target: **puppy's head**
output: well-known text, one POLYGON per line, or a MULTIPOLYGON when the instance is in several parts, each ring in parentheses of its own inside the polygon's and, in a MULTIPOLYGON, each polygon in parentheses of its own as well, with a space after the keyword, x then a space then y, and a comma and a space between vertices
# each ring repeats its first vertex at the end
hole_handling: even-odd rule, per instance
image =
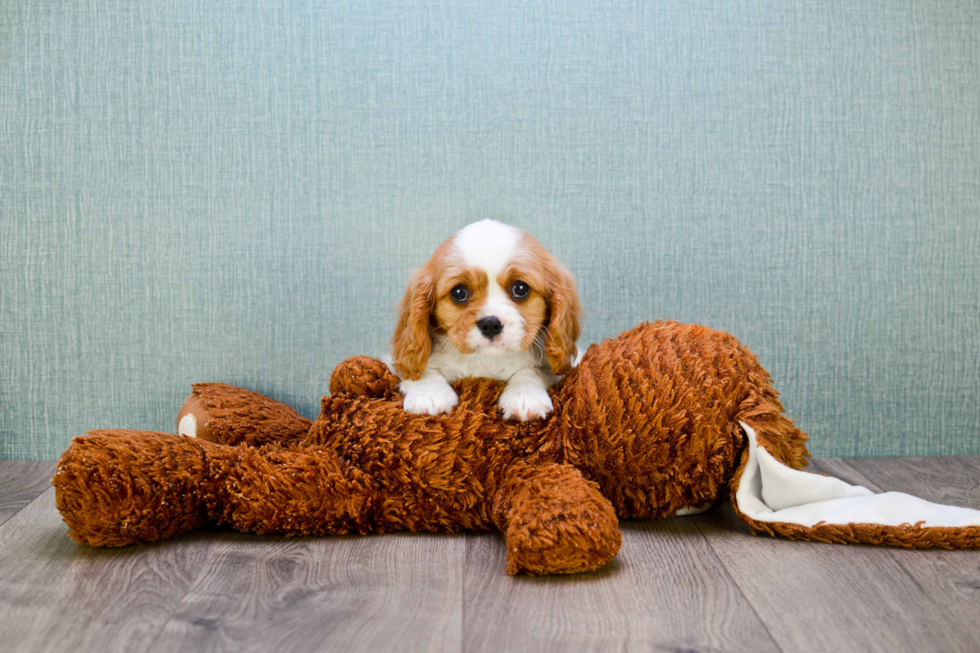
POLYGON ((582 310, 573 279, 566 269, 530 235, 516 228, 491 220, 485 220, 466 227, 440 245, 429 261, 414 274, 399 305, 399 314, 391 348, 395 367, 403 378, 417 380, 427 366, 433 335, 445 335, 461 353, 493 355, 527 350, 539 342, 555 375, 569 372, 577 352, 575 343, 579 335, 582 310))

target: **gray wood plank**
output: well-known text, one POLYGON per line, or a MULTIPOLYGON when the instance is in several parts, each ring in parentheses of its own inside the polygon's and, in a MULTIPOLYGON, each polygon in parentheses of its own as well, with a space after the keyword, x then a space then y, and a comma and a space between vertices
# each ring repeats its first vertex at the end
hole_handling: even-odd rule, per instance
MULTIPOLYGON (((923 599, 938 608, 950 632, 960 643, 960 651, 980 651, 980 631, 976 627, 976 620, 980 612, 980 550, 947 551, 943 550, 925 551, 893 549, 893 556, 909 578, 919 585, 923 599)), ((906 492, 934 502, 980 509, 980 456, 961 457, 850 459, 845 462, 876 484, 876 488, 906 492)))
POLYGON ((0 526, 51 486, 50 481, 55 469, 55 461, 0 461, 0 526))
POLYGON ((955 458, 971 469, 975 477, 980 475, 980 455, 973 455, 969 456, 958 456, 955 458))
POLYGON ((817 473, 835 477, 851 484, 863 486, 877 492, 882 491, 873 481, 848 464, 848 461, 838 458, 813 459, 805 471, 813 473, 817 473))
MULTIPOLYGON (((71 542, 54 507, 50 463, 14 465, 18 473, 0 476, 0 499, 12 507, 34 489, 50 488, 0 527, 0 649, 17 651, 210 650, 680 650, 980 650, 980 632, 970 632, 980 608, 980 551, 922 551, 795 542, 752 537, 727 508, 696 517, 624 524, 624 548, 613 564, 594 574, 552 578, 513 578, 503 573, 505 550, 499 534, 413 535, 289 539, 249 536, 211 528, 155 545, 106 550, 83 548, 71 542)), ((817 460, 812 468, 876 490, 902 490, 935 501, 980 507, 980 456, 964 458, 817 460)))
MULTIPOLYGON (((940 589, 909 574, 908 558, 922 563, 958 556, 972 556, 977 552, 911 551, 884 547, 854 546, 801 542, 753 536, 733 513, 729 504, 693 519, 782 649, 804 651, 865 651, 980 650, 975 635, 967 631, 978 613, 975 602, 971 619, 940 589)), ((855 469, 848 460, 815 460, 809 471, 828 473, 876 490, 897 488, 879 487, 864 467, 855 469)))
POLYGON ((212 539, 208 533, 193 533, 162 543, 117 549, 97 549, 79 546, 70 539, 54 504, 54 489, 50 488, 0 527, 0 645, 6 651, 115 651, 136 652, 146 650, 176 607, 207 558, 212 539))
POLYGON ((961 456, 957 457, 927 457, 847 459, 845 463, 878 485, 881 489, 906 492, 937 503, 965 506, 980 510, 980 456, 961 456))
POLYGON ((502 538, 496 534, 467 534, 464 606, 464 650, 471 651, 585 651, 590 650, 777 651, 775 644, 689 517, 652 521, 623 523, 624 541, 621 552, 607 567, 597 572, 560 577, 511 577, 504 573, 506 553, 502 538))
POLYGON ((208 564, 158 638, 154 650, 245 651, 459 651, 461 645, 463 536, 403 533, 380 536, 353 536, 292 539, 231 534, 216 546, 208 564))

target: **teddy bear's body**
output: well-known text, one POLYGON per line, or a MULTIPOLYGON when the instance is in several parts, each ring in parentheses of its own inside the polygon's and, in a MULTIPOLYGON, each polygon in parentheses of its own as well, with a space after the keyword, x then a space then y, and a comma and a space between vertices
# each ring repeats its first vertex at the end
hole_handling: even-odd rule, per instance
POLYGON ((751 425, 763 446, 782 462, 797 469, 806 463, 805 435, 786 418, 766 372, 743 346, 726 333, 671 322, 646 324, 589 349, 576 369, 551 391, 555 410, 545 421, 517 422, 500 420, 494 406, 503 384, 485 379, 466 379, 455 384, 461 403, 448 415, 420 416, 402 410, 397 380, 379 360, 360 357, 349 359, 335 369, 319 418, 312 424, 287 407, 255 393, 219 384, 198 384, 193 396, 203 437, 193 438, 134 431, 101 431, 76 439, 61 459, 54 481, 58 504, 75 539, 86 544, 113 546, 160 539, 213 520, 245 531, 297 535, 406 530, 445 531, 500 529, 507 536, 510 572, 546 573, 579 571, 599 567, 617 553, 621 541, 617 518, 657 518, 718 500, 740 462, 745 440, 739 422, 751 425))

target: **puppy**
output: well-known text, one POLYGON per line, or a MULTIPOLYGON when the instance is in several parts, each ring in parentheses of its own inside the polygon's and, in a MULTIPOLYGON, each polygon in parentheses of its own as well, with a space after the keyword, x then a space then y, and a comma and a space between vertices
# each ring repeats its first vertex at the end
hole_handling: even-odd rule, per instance
POLYGON ((405 411, 433 415, 449 412, 459 401, 450 383, 465 377, 487 377, 507 382, 497 403, 504 418, 525 421, 545 417, 553 408, 547 389, 577 364, 577 347, 582 311, 574 280, 567 270, 529 234, 491 219, 467 226, 439 246, 429 261, 414 274, 400 303, 395 333, 390 343, 393 368, 401 379, 405 411))

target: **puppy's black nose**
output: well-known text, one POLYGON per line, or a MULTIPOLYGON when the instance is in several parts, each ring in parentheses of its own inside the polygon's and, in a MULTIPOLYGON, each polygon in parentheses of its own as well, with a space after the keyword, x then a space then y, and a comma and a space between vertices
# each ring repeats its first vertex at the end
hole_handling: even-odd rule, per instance
POLYGON ((483 336, 491 340, 503 331, 503 326, 500 320, 494 316, 489 316, 481 319, 476 323, 483 336))

